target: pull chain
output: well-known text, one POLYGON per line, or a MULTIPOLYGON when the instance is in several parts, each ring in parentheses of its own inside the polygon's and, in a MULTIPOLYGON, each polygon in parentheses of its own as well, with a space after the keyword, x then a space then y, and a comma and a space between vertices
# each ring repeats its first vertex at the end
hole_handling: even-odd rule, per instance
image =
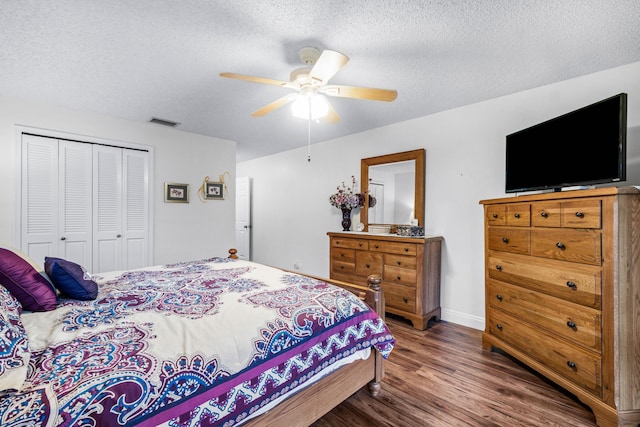
POLYGON ((311 111, 311 98, 307 96, 308 102, 308 152, 308 162, 310 162, 311 158, 310 150, 311 128, 311 120, 312 116, 311 111))

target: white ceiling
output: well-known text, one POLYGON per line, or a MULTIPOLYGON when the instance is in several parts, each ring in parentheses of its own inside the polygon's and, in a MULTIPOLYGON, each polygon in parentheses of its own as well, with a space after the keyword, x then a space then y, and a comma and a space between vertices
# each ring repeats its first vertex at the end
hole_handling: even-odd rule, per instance
POLYGON ((0 95, 14 96, 146 122, 153 116, 180 122, 180 130, 237 141, 238 162, 307 145, 307 122, 293 117, 287 106, 261 118, 249 117, 252 112, 289 92, 284 88, 222 78, 217 75, 224 71, 288 80, 290 71, 301 66, 296 52, 304 45, 339 51, 350 57, 350 62, 330 80, 335 84, 396 89, 399 97, 392 103, 336 98, 329 99, 343 120, 336 124, 312 124, 312 143, 426 115, 633 62, 640 61, 640 0, 375 0, 341 1, 273 0, 2 0, 0 4, 0 95))

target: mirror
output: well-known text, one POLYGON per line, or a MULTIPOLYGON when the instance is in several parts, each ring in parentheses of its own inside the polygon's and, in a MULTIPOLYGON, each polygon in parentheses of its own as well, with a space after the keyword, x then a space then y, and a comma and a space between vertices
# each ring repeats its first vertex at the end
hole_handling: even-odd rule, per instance
POLYGON ((368 231, 369 224, 384 225, 390 225, 409 224, 412 218, 417 219, 419 226, 424 226, 424 186, 425 164, 425 149, 416 150, 361 159, 361 190, 375 197, 376 201, 375 206, 369 206, 370 199, 366 197, 365 206, 360 209, 360 220, 368 231))

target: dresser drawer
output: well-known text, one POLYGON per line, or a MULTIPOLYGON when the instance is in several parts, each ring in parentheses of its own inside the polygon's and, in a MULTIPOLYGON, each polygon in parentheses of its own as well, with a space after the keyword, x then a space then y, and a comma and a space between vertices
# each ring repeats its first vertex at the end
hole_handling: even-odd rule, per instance
POLYGON ((393 254, 398 254, 415 256, 417 253, 417 245, 412 243, 398 242, 393 242, 383 241, 381 242, 371 242, 369 249, 376 252, 383 252, 393 254))
POLYGON ((535 328, 529 327, 524 323, 498 310, 490 309, 488 315, 488 325, 489 333, 510 344, 568 380, 599 397, 602 397, 601 386, 602 382, 601 359, 597 354, 579 348, 564 342, 535 328))
POLYGON ((562 219, 562 227, 569 228, 584 228, 601 229, 601 200, 597 199, 592 199, 590 200, 582 200, 563 202, 561 215, 562 219))
POLYGON ((396 309, 407 312, 415 312, 416 308, 416 292, 415 287, 404 286, 404 285, 382 281, 382 285, 384 293, 385 303, 386 307, 396 309))
POLYGON ((531 231, 531 253, 533 256, 556 259, 580 263, 595 265, 601 265, 601 236, 600 231, 559 229, 551 230, 535 229, 531 231))
POLYGON ((490 280, 487 287, 487 296, 489 303, 492 307, 500 309, 528 322, 533 323, 548 332, 562 337, 575 343, 589 348, 597 352, 601 352, 601 316, 599 311, 587 307, 565 302, 559 299, 524 288, 513 286, 490 280))
POLYGON ((417 266, 417 261, 416 257, 410 256, 406 256, 390 254, 384 254, 384 262, 385 266, 389 266, 398 267, 416 270, 417 266))
POLYGON ((402 284, 415 287, 416 283, 416 272, 415 270, 385 265, 383 279, 385 282, 389 282, 402 284))
POLYGON ((531 224, 535 227, 561 227, 561 203, 558 201, 549 201, 545 202, 538 202, 532 203, 531 224))
POLYGON ((331 246, 334 247, 356 249, 365 250, 369 250, 369 242, 366 240, 355 239, 345 238, 331 238, 331 246))
POLYGON ((521 203, 517 204, 510 204, 506 206, 505 221, 507 226, 525 227, 529 227, 531 223, 531 207, 529 203, 521 203))
POLYGON ((335 247, 330 249, 331 260, 334 261, 348 262, 355 263, 355 250, 351 249, 347 249, 338 247, 335 247))
POLYGON ((506 211, 506 206, 501 204, 502 205, 492 205, 486 206, 485 213, 485 220, 487 225, 494 226, 504 226, 506 223, 505 215, 506 211))
POLYGON ((356 251, 355 274, 359 276, 366 277, 373 274, 382 276, 383 268, 383 258, 382 254, 375 253, 371 252, 360 251, 356 251))
POLYGON ((336 260, 331 260, 331 274, 353 275, 355 272, 355 263, 349 263, 336 260))
POLYGON ((601 270, 598 266, 583 265, 530 257, 504 254, 489 256, 487 262, 488 276, 492 279, 525 287, 575 303, 597 309, 601 308, 602 274, 601 270))
POLYGON ((490 227, 488 231, 488 245, 490 250, 501 251, 522 254, 529 254, 530 250, 530 229, 521 229, 502 227, 490 227))

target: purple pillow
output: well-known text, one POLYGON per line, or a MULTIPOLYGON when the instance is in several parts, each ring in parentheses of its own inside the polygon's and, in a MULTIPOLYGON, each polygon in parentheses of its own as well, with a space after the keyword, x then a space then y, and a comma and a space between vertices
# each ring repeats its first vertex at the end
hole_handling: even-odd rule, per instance
POLYGON ((92 300, 96 299, 98 292, 98 287, 96 282, 92 280, 91 276, 84 268, 77 264, 70 261, 58 258, 49 257, 45 257, 45 271, 52 281, 54 286, 61 292, 62 296, 73 299, 82 300, 92 300))
POLYGON ((11 292, 16 299, 21 303, 23 309, 33 311, 47 311, 55 309, 56 305, 56 292, 52 284, 46 277, 44 272, 39 272, 37 266, 25 255, 19 252, 5 248, 0 248, 0 283, 11 292))
POLYGON ((10 292, 4 287, 0 286, 0 391, 5 391, 10 389, 19 390, 22 386, 27 376, 30 356, 28 338, 20 319, 21 309, 20 304, 10 292))

